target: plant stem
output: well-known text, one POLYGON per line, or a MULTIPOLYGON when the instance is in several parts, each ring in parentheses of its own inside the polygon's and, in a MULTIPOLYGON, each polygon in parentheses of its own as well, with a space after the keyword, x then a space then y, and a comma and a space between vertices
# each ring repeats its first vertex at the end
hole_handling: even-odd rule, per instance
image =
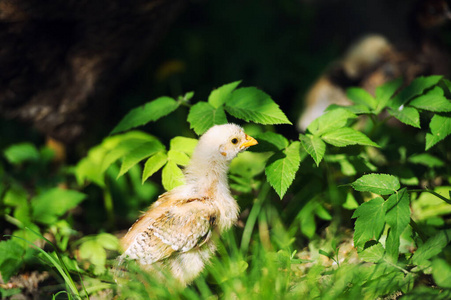
POLYGON ((104 201, 104 205, 107 215, 107 222, 109 227, 111 228, 114 226, 115 220, 114 211, 114 207, 112 198, 110 190, 108 184, 106 184, 104 189, 103 191, 104 201))
POLYGON ((247 252, 251 238, 253 229, 257 220, 262 207, 263 202, 267 196, 270 189, 269 183, 264 182, 261 189, 256 201, 253 206, 246 222, 241 242, 241 250, 245 253, 247 252))
POLYGON ((449 204, 451 204, 451 200, 446 198, 443 196, 429 189, 417 189, 415 190, 408 190, 409 193, 418 192, 427 192, 439 198, 445 202, 449 204))
POLYGON ((427 239, 426 235, 424 233, 415 221, 411 218, 410 219, 410 225, 418 234, 423 242, 425 242, 427 239))

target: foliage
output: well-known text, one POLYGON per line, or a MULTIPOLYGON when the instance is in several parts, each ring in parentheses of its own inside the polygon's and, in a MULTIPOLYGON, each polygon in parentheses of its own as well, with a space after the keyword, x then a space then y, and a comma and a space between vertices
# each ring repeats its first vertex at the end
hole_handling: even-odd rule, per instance
MULTIPOLYGON (((292 124, 269 95, 254 87, 239 87, 240 81, 230 83, 213 90, 205 101, 195 101, 193 91, 178 98, 161 97, 130 111, 101 143, 94 147, 72 168, 58 168, 48 179, 37 176, 52 165, 52 156, 47 148, 39 149, 29 143, 12 145, 3 151, 5 162, 5 178, 0 185, 2 219, 13 228, 11 239, 0 242, 0 272, 5 282, 29 265, 56 269, 55 279, 63 285, 52 291, 57 299, 64 291, 68 297, 79 298, 96 294, 100 297, 125 299, 152 298, 206 299, 210 297, 251 299, 274 298, 368 299, 403 296, 407 299, 417 297, 445 299, 451 296, 450 224, 451 204, 450 149, 448 136, 451 132, 450 83, 439 76, 419 77, 402 89, 400 79, 378 87, 374 96, 359 88, 348 89, 347 95, 355 104, 346 107, 332 106, 293 141, 288 139, 278 124, 292 124), (238 226, 219 240, 218 254, 192 286, 181 290, 169 277, 163 286, 153 275, 139 271, 139 267, 131 262, 124 274, 117 276, 114 258, 119 250, 118 238, 104 231, 126 228, 144 207, 161 192, 155 182, 160 182, 164 189, 169 190, 183 183, 183 169, 188 163, 198 141, 190 136, 176 136, 169 140, 140 131, 135 128, 173 118, 181 110, 187 110, 187 126, 199 136, 212 126, 229 122, 248 123, 243 127, 260 143, 237 157, 230 165, 230 185, 242 209, 238 226), (78 232, 76 224, 93 222, 90 232, 78 232), (89 217, 75 214, 77 209, 87 212, 96 207, 89 217), (127 220, 118 227, 118 218, 127 220)), ((13 292, 2 287, 2 296, 13 292)))

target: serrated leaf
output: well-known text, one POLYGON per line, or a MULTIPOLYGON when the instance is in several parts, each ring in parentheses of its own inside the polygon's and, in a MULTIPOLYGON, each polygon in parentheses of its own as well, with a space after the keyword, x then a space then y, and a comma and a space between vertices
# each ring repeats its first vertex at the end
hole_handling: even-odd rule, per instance
POLYGON ((185 153, 191 156, 198 142, 198 140, 196 139, 178 136, 170 140, 170 150, 174 150, 185 153))
POLYGON ((432 147, 437 143, 447 137, 451 132, 451 115, 439 115, 437 114, 433 116, 429 125, 431 132, 426 135, 426 151, 432 147))
POLYGON ((142 160, 162 150, 164 150, 164 146, 159 141, 155 140, 156 141, 152 141, 144 143, 138 147, 129 152, 123 159, 121 166, 120 171, 117 177, 118 178, 125 174, 132 167, 142 160))
POLYGON ((265 172, 267 179, 271 186, 272 186, 279 196, 282 199, 291 183, 293 182, 296 173, 299 168, 300 163, 301 159, 300 154, 300 143, 295 141, 285 149, 275 153, 274 155, 269 158, 266 165, 265 172))
POLYGON ((212 105, 215 109, 223 105, 231 96, 231 94, 241 82, 242 81, 236 81, 231 83, 230 83, 213 90, 210 94, 208 99, 208 103, 212 105))
POLYGON ((451 93, 451 81, 445 78, 443 78, 442 81, 446 87, 449 93, 450 91, 451 93))
POLYGON ((319 166, 319 164, 323 158, 325 153, 326 148, 326 144, 323 142, 321 138, 309 134, 305 135, 300 134, 299 138, 301 142, 302 145, 307 152, 314 160, 317 166, 319 166))
POLYGON ((396 263, 398 259, 400 243, 400 237, 402 233, 406 228, 410 221, 410 199, 406 189, 404 188, 399 191, 399 192, 392 195, 388 198, 384 205, 385 211, 385 219, 386 223, 390 226, 390 230, 386 242, 386 249, 392 263, 396 263))
POLYGON ((428 95, 433 95, 444 96, 444 90, 439 86, 435 86, 435 87, 428 91, 427 94, 428 95))
POLYGON ((38 222, 48 225, 56 222, 58 218, 64 214, 69 210, 75 207, 82 201, 86 198, 85 194, 72 190, 66 190, 58 188, 53 188, 35 197, 31 201, 32 213, 32 217, 38 222))
POLYGON ((361 177, 352 183, 350 184, 355 190, 363 192, 370 192, 375 193, 381 195, 387 195, 395 193, 400 187, 399 180, 394 176, 386 174, 369 174, 361 177))
POLYGON ((182 170, 178 167, 176 163, 171 161, 168 161, 166 165, 163 167, 162 174, 162 182, 163 186, 167 191, 171 190, 176 187, 184 184, 185 183, 184 176, 182 170))
POLYGON ((432 91, 414 99, 409 103, 410 106, 415 107, 419 109, 435 112, 451 112, 451 103, 448 99, 436 92, 432 91))
POLYGON ((356 87, 351 87, 353 88, 348 88, 346 91, 347 98, 349 98, 353 103, 367 106, 373 110, 376 108, 377 103, 375 99, 374 99, 372 95, 362 88, 356 87))
POLYGON ((388 109, 388 112, 394 117, 403 123, 407 125, 412 126, 417 128, 421 128, 420 125, 420 115, 418 111, 418 110, 413 107, 405 106, 407 107, 402 107, 402 109, 388 109))
POLYGON ((427 153, 423 153, 419 154, 413 155, 409 157, 408 161, 415 164, 420 164, 429 167, 429 168, 440 167, 444 166, 445 164, 443 161, 427 153))
POLYGON ((425 260, 429 260, 430 258, 434 257, 440 253, 446 245, 450 243, 451 239, 451 229, 443 230, 427 240, 426 242, 418 247, 411 259, 414 264, 418 265, 422 264, 425 260))
POLYGON ((343 147, 351 145, 356 145, 356 144, 369 146, 380 147, 372 141, 364 134, 354 129, 347 127, 344 128, 340 128, 335 130, 329 131, 321 136, 321 139, 330 144, 339 147, 343 147))
POLYGON ((155 100, 149 102, 128 112, 127 114, 112 131, 111 134, 113 134, 128 130, 136 127, 144 125, 152 121, 155 121, 169 114, 177 109, 180 104, 172 98, 168 97, 160 97, 155 100))
POLYGON ((451 265, 448 264, 446 260, 439 258, 435 258, 432 263, 432 275, 436 284, 441 287, 444 288, 451 288, 451 265))
POLYGON ((258 144, 250 148, 251 152, 258 152, 277 151, 281 150, 285 148, 289 145, 289 142, 283 135, 268 131, 257 135, 255 137, 258 142, 258 144))
POLYGON ((185 166, 189 164, 190 160, 190 159, 186 153, 175 150, 169 150, 168 153, 168 160, 171 161, 175 162, 178 165, 185 166))
POLYGON ((26 161, 35 161, 39 159, 39 152, 35 146, 33 144, 29 143, 19 143, 21 144, 16 144, 8 147, 8 148, 4 150, 4 155, 7 160, 12 164, 18 164, 22 163, 26 161))
POLYGON ((206 102, 199 102, 191 107, 187 120, 190 124, 190 128, 191 128, 199 135, 203 134, 206 131, 211 127, 215 125, 223 124, 227 124, 227 118, 224 109, 221 107, 216 108, 206 102))
POLYGON ((362 203, 355 211, 352 218, 357 218, 355 225, 354 240, 354 244, 359 251, 363 250, 365 243, 371 240, 375 240, 378 241, 382 233, 385 223, 384 218, 385 214, 384 205, 384 201, 381 197, 377 197, 367 202, 362 203))
POLYGON ((347 124, 348 119, 353 119, 358 117, 355 114, 343 108, 337 108, 327 112, 313 121, 307 128, 312 134, 318 136, 328 131, 343 127, 347 124))
POLYGON ((403 81, 402 78, 398 78, 398 79, 388 82, 383 85, 376 88, 375 95, 376 100, 378 104, 375 113, 378 114, 386 107, 389 101, 400 87, 401 86, 403 81))
POLYGON ((426 89, 430 88, 435 85, 440 81, 443 76, 434 75, 434 76, 423 77, 419 77, 413 80, 410 85, 405 88, 393 98, 393 99, 390 103, 390 107, 396 109, 411 99, 423 93, 426 89))
POLYGON ((360 257, 363 261, 377 263, 383 260, 385 251, 381 243, 377 243, 365 249, 361 252, 359 254, 359 259, 360 257))
POLYGON ((142 183, 143 183, 151 176, 166 164, 168 158, 166 154, 164 152, 160 152, 150 157, 145 163, 142 178, 142 183))
POLYGON ((228 113, 237 118, 262 124, 292 124, 287 118, 285 114, 281 111, 278 105, 273 101, 269 95, 258 89, 253 87, 249 87, 245 88, 241 88, 233 91, 231 97, 225 101, 225 108, 228 113))

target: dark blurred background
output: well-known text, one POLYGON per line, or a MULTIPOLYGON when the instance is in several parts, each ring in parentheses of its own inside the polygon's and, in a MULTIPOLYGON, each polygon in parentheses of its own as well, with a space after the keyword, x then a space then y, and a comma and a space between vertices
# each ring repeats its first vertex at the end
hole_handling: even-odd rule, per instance
MULTIPOLYGON (((303 98, 309 88, 333 62, 338 60, 354 41, 368 34, 381 34, 402 51, 419 51, 425 26, 418 27, 418 9, 434 15, 430 8, 419 8, 424 1, 443 6, 447 1, 379 0, 362 1, 354 0, 297 0, 269 0, 191 1, 177 0, 93 1, 66 1, 0 0, 0 111, 2 116, 0 126, 0 146, 26 140, 39 141, 51 137, 71 146, 69 150, 81 155, 90 146, 99 142, 130 109, 163 95, 176 97, 190 91, 196 92, 193 101, 205 100, 212 89, 232 81, 243 80, 242 86, 255 86, 270 94, 294 124, 303 108, 303 98)), ((146 130, 165 138, 190 132, 186 120, 187 109, 179 109, 172 118, 165 118, 148 126, 146 130)), ((444 44, 449 40, 449 24, 444 24, 425 33, 444 44)), ((296 138, 295 127, 282 126, 280 130, 289 137, 296 138)))

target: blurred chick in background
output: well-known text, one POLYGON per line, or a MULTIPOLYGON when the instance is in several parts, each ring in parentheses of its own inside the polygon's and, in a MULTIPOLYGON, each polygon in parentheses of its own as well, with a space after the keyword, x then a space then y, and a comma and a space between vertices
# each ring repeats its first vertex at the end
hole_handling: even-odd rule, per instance
POLYGON ((377 87, 399 77, 403 77, 405 86, 418 76, 435 74, 446 75, 450 73, 450 63, 451 59, 448 51, 438 36, 438 30, 451 19, 451 13, 448 4, 445 0, 422 0, 417 3, 413 11, 404 22, 409 24, 409 30, 405 33, 407 37, 395 45, 384 36, 379 34, 371 34, 365 36, 356 42, 348 49, 343 58, 334 62, 331 66, 311 87, 304 98, 304 109, 298 121, 298 130, 304 132, 310 123, 322 114, 330 104, 344 105, 350 105, 351 101, 346 96, 346 89, 353 86, 358 86, 363 88, 373 95, 377 87), (409 40, 408 44, 404 40, 409 40))

